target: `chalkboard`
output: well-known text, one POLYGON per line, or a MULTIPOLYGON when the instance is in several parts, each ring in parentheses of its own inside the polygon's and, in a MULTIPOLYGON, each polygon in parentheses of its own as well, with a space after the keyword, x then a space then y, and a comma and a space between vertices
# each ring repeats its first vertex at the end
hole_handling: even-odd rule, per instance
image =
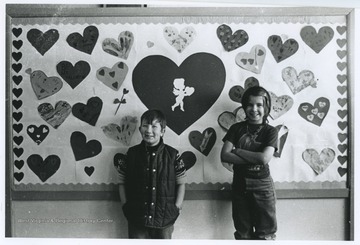
POLYGON ((163 141, 179 150, 187 165, 187 189, 193 191, 221 191, 230 189, 233 174, 220 163, 220 152, 224 135, 232 124, 244 120, 244 113, 240 101, 243 93, 249 86, 260 85, 270 91, 273 103, 269 123, 279 129, 279 148, 269 165, 277 190, 305 189, 347 190, 350 182, 352 158, 351 95, 351 80, 348 37, 351 33, 350 9, 260 8, 209 8, 205 11, 201 8, 107 8, 29 8, 19 5, 8 5, 7 10, 7 162, 9 183, 13 191, 98 191, 115 190, 118 181, 117 168, 119 156, 126 153, 127 148, 142 141, 138 129, 141 114, 149 108, 160 108, 169 120, 163 141))

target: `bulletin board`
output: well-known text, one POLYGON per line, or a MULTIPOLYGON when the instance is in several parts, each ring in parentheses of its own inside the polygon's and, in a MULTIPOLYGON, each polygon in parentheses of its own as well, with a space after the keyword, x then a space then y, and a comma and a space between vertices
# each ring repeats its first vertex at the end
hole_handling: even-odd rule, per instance
POLYGON ((222 139, 232 124, 246 119, 240 101, 245 90, 252 86, 262 86, 270 92, 272 99, 272 108, 268 122, 279 130, 278 149, 269 165, 277 190, 348 189, 351 170, 351 110, 349 68, 349 9, 265 8, 214 9, 210 8, 152 9, 87 9, 59 8, 35 9, 17 8, 9 6, 7 10, 7 131, 8 177, 12 191, 92 191, 115 190, 118 182, 117 168, 128 148, 139 143, 141 138, 138 128, 141 114, 149 108, 161 109, 168 119, 164 142, 178 149, 183 158, 187 169, 187 190, 204 191, 209 190, 222 191, 230 188, 232 173, 220 163, 222 139))

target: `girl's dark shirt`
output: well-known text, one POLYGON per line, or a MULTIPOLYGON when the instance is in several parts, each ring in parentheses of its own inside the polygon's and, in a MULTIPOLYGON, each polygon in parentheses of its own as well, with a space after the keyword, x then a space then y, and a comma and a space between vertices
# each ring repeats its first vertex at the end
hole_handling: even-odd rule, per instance
MULTIPOLYGON (((229 141, 233 144, 235 148, 238 148, 254 152, 260 152, 264 150, 264 148, 270 146, 275 148, 275 152, 278 148, 278 132, 276 128, 268 124, 258 124, 260 125, 249 124, 246 120, 232 125, 223 139, 223 142, 229 141)), ((249 164, 238 165, 234 164, 233 167, 234 172, 234 176, 233 184, 237 184, 235 182, 245 178, 254 178, 258 179, 267 177, 270 175, 269 164, 261 165, 257 165, 249 162, 249 164)))

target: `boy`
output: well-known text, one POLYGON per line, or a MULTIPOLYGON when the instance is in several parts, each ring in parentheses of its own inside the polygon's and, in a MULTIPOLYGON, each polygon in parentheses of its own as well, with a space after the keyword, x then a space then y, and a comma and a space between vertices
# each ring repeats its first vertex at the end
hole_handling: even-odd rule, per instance
POLYGON ((186 172, 184 163, 180 157, 178 151, 163 142, 163 136, 165 132, 166 124, 166 119, 162 112, 158 110, 147 110, 141 117, 141 123, 139 130, 143 139, 141 143, 128 149, 125 163, 120 171, 120 182, 119 189, 120 199, 123 204, 123 212, 128 221, 128 230, 129 238, 148 239, 171 239, 174 228, 174 224, 180 212, 185 192, 186 172))

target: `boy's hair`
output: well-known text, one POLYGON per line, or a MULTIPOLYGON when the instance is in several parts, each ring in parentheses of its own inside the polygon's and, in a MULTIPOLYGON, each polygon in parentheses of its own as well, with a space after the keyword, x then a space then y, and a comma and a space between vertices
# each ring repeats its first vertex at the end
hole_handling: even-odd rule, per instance
POLYGON ((142 114, 140 123, 144 122, 152 124, 151 123, 155 120, 157 120, 160 124, 162 129, 165 129, 166 125, 166 118, 164 114, 159 110, 155 109, 150 109, 142 114))
POLYGON ((268 122, 267 118, 271 110, 271 97, 268 91, 262 87, 258 86, 253 86, 255 87, 251 87, 246 90, 245 91, 241 99, 242 106, 244 109, 245 110, 248 105, 250 96, 261 96, 263 97, 264 105, 264 112, 263 123, 268 122))

